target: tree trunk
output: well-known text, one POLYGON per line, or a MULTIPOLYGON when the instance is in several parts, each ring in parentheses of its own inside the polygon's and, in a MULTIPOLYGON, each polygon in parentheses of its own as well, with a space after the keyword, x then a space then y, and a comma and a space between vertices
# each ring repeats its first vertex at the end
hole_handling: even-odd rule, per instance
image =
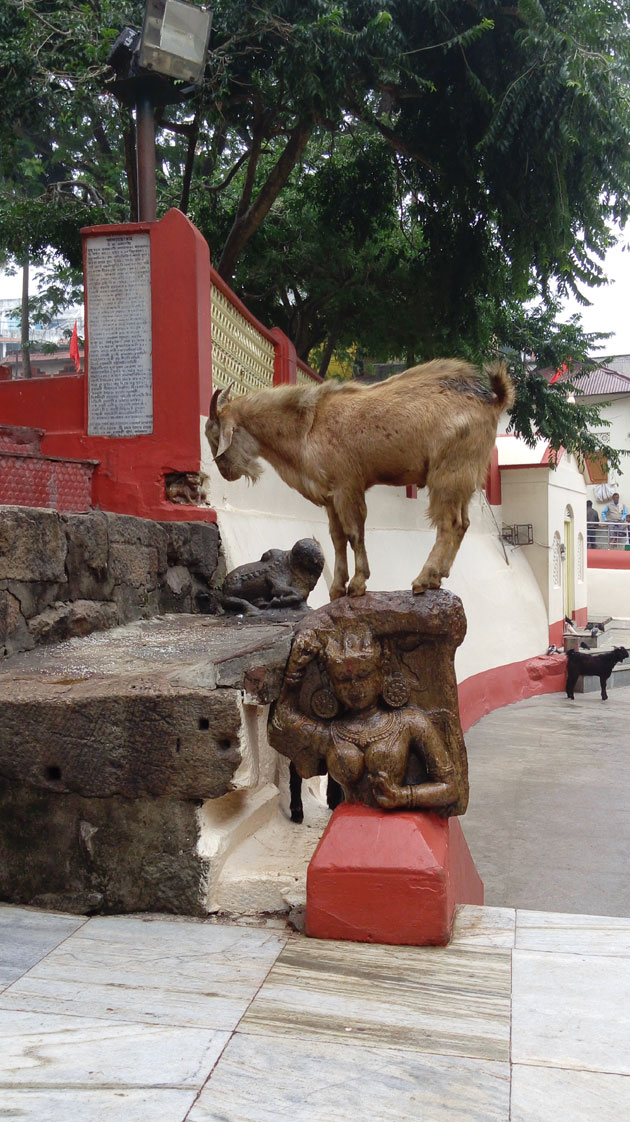
POLYGON ((254 201, 245 212, 239 211, 225 243, 217 269, 220 275, 228 284, 232 282, 239 257, 247 243, 260 227, 275 200, 285 185, 291 172, 298 162, 309 140, 312 129, 311 124, 299 123, 290 134, 287 144, 254 201))
POLYGON ((28 255, 22 262, 22 290, 21 313, 21 342, 22 364, 22 377, 31 379, 32 375, 29 346, 29 336, 30 334, 29 325, 29 261, 28 255))

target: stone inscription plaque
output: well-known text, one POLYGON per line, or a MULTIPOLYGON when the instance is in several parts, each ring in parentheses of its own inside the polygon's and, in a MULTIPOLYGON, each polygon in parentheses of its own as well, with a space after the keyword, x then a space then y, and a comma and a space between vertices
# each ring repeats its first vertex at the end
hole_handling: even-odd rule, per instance
POLYGON ((86 248, 87 334, 89 349, 88 380, 88 434, 116 437, 150 434, 153 430, 152 354, 150 266, 150 235, 142 233, 131 235, 101 236, 88 239, 86 248))

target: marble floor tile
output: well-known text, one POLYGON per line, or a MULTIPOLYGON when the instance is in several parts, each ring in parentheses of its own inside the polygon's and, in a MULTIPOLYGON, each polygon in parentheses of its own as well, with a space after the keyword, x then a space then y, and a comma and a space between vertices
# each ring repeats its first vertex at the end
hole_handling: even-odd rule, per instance
POLYGON ((0 1119, 9 1119, 14 1122, 110 1122, 183 1122, 196 1095, 196 1091, 146 1088, 142 1089, 106 1090, 86 1091, 73 1088, 65 1090, 3 1090, 0 1106, 0 1119))
POLYGON ((329 1043, 292 1036, 248 1037, 237 1031, 188 1116, 187 1122, 367 1122, 507 1122, 509 1109, 509 1064, 457 1057, 446 1057, 390 1049, 360 1048, 350 1044, 329 1043))
POLYGON ((478 947, 490 946, 510 948, 514 947, 515 929, 515 910, 510 908, 495 908, 473 905, 461 905, 456 910, 451 946, 465 947, 463 946, 478 947))
POLYGON ((287 940, 275 933, 251 928, 173 922, 164 918, 95 917, 0 996, 0 1012, 5 1009, 61 1013, 107 1019, 220 1029, 234 1028, 287 940))
POLYGON ((515 947, 523 949, 583 954, 630 956, 630 919, 622 918, 528 911, 519 910, 517 914, 515 947))
POLYGON ((630 1074, 630 961, 619 957, 540 952, 516 949, 513 953, 512 1002, 512 1062, 624 1074, 630 1074))
POLYGON ((0 988, 12 983, 70 935, 87 922, 85 917, 54 913, 50 913, 8 905, 0 905, 0 988))
POLYGON ((586 1071, 571 1071, 559 1069, 514 1065, 512 1073, 512 1105, 511 1122, 619 1122, 630 1117, 630 1077, 586 1071))
POLYGON ((510 951, 502 948, 411 948, 313 940, 297 936, 288 943, 238 1028, 242 1031, 261 1035, 278 1034, 323 1040, 342 1040, 356 1044, 467 1056, 500 1061, 508 1058, 510 1013, 510 951))
POLYGON ((229 1039, 229 1032, 90 1019, 86 1017, 1 1010, 0 1015, 0 1104, 6 1087, 30 1089, 43 1085, 47 1087, 143 1087, 200 1088, 229 1039))

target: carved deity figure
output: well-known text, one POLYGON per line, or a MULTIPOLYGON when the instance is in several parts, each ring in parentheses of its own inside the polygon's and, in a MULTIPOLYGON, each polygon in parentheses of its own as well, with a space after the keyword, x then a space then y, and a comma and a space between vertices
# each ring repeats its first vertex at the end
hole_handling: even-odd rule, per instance
POLYGON ((453 731, 451 713, 440 707, 427 710, 411 702, 411 692, 418 693, 419 662, 426 662, 427 648, 422 652, 420 636, 375 634, 374 622, 350 616, 335 627, 316 625, 323 609, 304 620, 304 626, 314 619, 316 627, 303 626, 294 641, 281 693, 272 715, 268 737, 275 748, 290 758, 303 778, 327 771, 342 787, 347 801, 385 809, 412 809, 433 810, 446 815, 464 812, 467 796, 467 773, 458 717, 453 731))

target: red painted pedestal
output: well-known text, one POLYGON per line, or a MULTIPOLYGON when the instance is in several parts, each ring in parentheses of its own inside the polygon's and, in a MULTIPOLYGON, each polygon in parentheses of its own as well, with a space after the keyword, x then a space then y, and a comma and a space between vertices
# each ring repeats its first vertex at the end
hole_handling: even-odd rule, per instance
POLYGON ((483 886, 467 846, 458 817, 445 819, 434 813, 411 811, 388 812, 355 805, 343 805, 336 809, 310 863, 307 876, 306 933, 315 938, 391 944, 428 945, 446 945, 450 938, 456 904, 483 904, 483 886))

